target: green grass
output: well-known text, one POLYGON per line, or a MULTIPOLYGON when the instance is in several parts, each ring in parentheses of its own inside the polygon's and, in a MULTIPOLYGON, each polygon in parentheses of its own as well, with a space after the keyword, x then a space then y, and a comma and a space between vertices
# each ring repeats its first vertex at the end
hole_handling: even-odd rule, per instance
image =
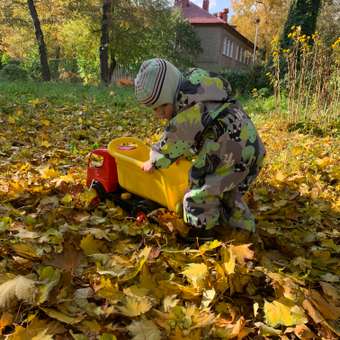
POLYGON ((54 82, 45 83, 41 82, 28 81, 6 82, 0 81, 0 103, 1 107, 6 107, 11 103, 15 103, 19 105, 25 105, 27 102, 38 99, 43 99, 57 106, 69 105, 74 106, 89 105, 112 107, 125 107, 130 102, 134 103, 133 88, 122 88, 114 87, 110 88, 88 85, 54 82))
MULTIPOLYGON (((16 110, 16 106, 27 107, 31 110, 36 105, 46 105, 46 111, 54 112, 55 108, 61 108, 70 113, 81 110, 85 111, 104 110, 108 110, 113 113, 128 110, 133 110, 137 112, 148 111, 145 107, 139 106, 135 99, 133 88, 129 87, 121 87, 113 86, 108 88, 100 86, 76 84, 59 82, 49 82, 49 83, 30 81, 24 81, 8 82, 0 81, 0 104, 1 112, 6 113, 11 113, 16 110)), ((290 118, 287 106, 287 98, 282 96, 279 110, 277 109, 274 96, 267 97, 260 95, 248 96, 236 97, 241 103, 245 110, 252 118, 256 124, 260 125, 264 122, 270 120, 279 120, 288 122, 290 118)), ((309 121, 298 120, 292 123, 290 128, 293 130, 298 130, 304 133, 309 133, 321 135, 327 134, 338 135, 339 131, 339 120, 331 122, 327 125, 309 121)))

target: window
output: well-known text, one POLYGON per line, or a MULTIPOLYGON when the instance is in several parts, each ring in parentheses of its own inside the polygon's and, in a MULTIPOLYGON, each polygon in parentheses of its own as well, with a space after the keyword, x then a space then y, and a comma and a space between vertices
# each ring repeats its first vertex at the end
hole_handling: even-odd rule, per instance
POLYGON ((232 40, 230 43, 229 55, 228 53, 229 57, 233 58, 234 43, 232 40))
POLYGON ((243 48, 240 47, 239 60, 241 62, 243 62, 243 56, 244 52, 243 48))
POLYGON ((226 56, 228 56, 228 54, 229 46, 230 42, 228 38, 225 38, 224 40, 222 54, 226 56))
POLYGON ((246 59, 245 63, 248 64, 252 63, 251 62, 252 55, 250 51, 246 51, 246 59))
POLYGON ((236 45, 236 52, 235 59, 238 60, 239 58, 239 47, 240 46, 236 45))
POLYGON ((224 55, 232 58, 233 56, 233 49, 234 45, 233 41, 227 38, 225 38, 223 44, 222 54, 224 55))

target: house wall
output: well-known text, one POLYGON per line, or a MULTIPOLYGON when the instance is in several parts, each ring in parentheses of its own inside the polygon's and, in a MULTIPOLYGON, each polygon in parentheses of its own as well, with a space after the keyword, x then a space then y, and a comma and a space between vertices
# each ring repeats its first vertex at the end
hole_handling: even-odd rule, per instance
POLYGON ((197 34, 201 41, 201 46, 203 51, 196 59, 197 66, 201 67, 210 71, 217 71, 220 67, 220 47, 222 39, 222 32, 219 26, 215 26, 199 25, 195 25, 194 28, 197 34))
POLYGON ((247 68, 252 62, 252 57, 253 51, 245 42, 229 32, 221 27, 221 29, 223 32, 221 41, 219 57, 219 64, 222 69, 232 69, 230 68, 242 69, 247 68))
POLYGON ((248 62, 251 63, 251 58, 252 52, 251 48, 240 39, 229 32, 224 28, 220 26, 206 25, 195 25, 194 28, 201 41, 203 52, 197 57, 196 62, 198 66, 211 71, 220 71, 227 68, 234 68, 239 69, 246 68, 248 65, 243 57, 241 62, 240 59, 239 49, 242 48, 243 51, 248 51, 242 53, 248 53, 248 62), (228 39, 229 44, 233 44, 232 51, 230 50, 225 51, 225 39, 228 39))

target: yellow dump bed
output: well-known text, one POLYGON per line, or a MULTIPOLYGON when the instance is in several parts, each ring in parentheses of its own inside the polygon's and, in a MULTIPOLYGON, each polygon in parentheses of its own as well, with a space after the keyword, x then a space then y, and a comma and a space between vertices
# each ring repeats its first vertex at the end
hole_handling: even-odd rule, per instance
POLYGON ((142 164, 149 159, 150 148, 140 140, 132 137, 123 137, 112 140, 108 146, 109 153, 114 157, 117 164, 118 178, 120 186, 130 192, 142 197, 152 200, 173 211, 178 211, 182 203, 183 197, 188 185, 188 173, 191 166, 190 162, 186 160, 181 160, 175 163, 166 169, 162 169, 147 173, 141 169, 142 164))

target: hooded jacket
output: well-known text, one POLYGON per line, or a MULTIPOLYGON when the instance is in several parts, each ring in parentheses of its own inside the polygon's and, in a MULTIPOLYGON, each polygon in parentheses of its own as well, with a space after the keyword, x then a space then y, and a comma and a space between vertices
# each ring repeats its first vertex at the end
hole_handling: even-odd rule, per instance
POLYGON ((192 69, 185 77, 180 86, 174 102, 175 114, 169 122, 159 142, 153 145, 151 149, 150 158, 155 168, 166 168, 181 157, 189 158, 194 157, 193 164, 190 174, 190 184, 202 185, 207 183, 209 175, 215 175, 229 178, 230 180, 219 184, 215 194, 221 191, 230 190, 245 179, 247 175, 260 166, 265 152, 264 147, 250 118, 242 109, 238 102, 230 97, 231 88, 228 82, 216 74, 199 69, 192 69))

